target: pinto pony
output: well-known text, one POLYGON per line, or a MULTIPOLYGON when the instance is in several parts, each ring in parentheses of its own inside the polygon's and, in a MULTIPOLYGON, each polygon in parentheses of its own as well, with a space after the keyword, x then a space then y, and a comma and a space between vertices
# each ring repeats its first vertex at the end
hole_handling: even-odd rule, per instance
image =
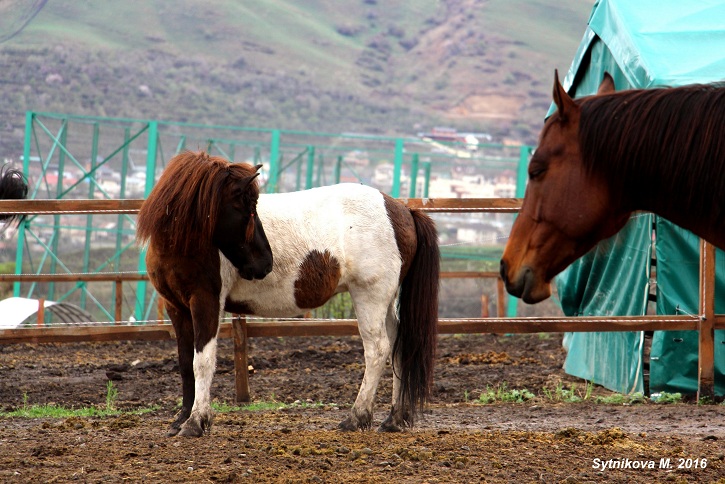
POLYGON ((612 78, 606 73, 596 95, 574 100, 566 93, 555 72, 553 97, 557 110, 544 124, 539 143, 528 167, 529 180, 521 210, 514 224, 501 260, 501 275, 509 293, 529 303, 539 302, 551 296, 550 281, 571 263, 594 247, 596 243, 615 234, 624 226, 633 211, 641 210, 653 212, 694 233, 721 249, 725 247, 725 84, 701 85, 615 92, 612 78))
MULTIPOLYGON (((28 185, 25 177, 21 171, 15 169, 9 168, 9 164, 0 167, 0 199, 16 199, 18 200, 27 198, 28 189, 28 185)), ((4 214, 0 213, 0 221, 9 224, 15 221, 19 222, 25 217, 20 214, 4 214)))
POLYGON ((350 183, 285 194, 258 195, 254 169, 245 164, 235 164, 201 153, 186 153, 173 158, 139 213, 138 232, 140 241, 149 241, 147 264, 150 279, 164 300, 177 335, 183 390, 182 410, 169 428, 169 435, 199 436, 211 428, 210 387, 215 368, 216 338, 222 311, 268 317, 291 317, 321 306, 339 291, 351 293, 364 349, 365 371, 359 393, 349 416, 339 425, 344 431, 371 428, 375 394, 388 357, 393 364, 393 408, 379 430, 395 431, 413 423, 415 414, 429 397, 436 343, 438 291, 440 258, 436 230, 433 220, 372 188, 350 183), (236 181, 218 181, 216 189, 230 194, 211 200, 206 179, 211 171, 240 173, 236 181), (239 206, 224 220, 203 214, 220 212, 226 203, 239 206), (253 263, 253 269, 238 265, 232 257, 253 263), (235 184, 241 192, 235 195, 235 184))

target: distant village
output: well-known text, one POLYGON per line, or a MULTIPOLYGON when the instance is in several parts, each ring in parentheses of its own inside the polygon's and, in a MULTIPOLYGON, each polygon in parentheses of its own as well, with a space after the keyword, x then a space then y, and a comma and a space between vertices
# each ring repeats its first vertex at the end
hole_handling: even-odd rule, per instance
MULTIPOLYGON (((429 198, 514 198, 516 193, 516 167, 493 170, 481 170, 477 163, 479 142, 490 142, 486 134, 461 133, 445 128, 438 128, 429 133, 420 133, 419 138, 431 153, 443 153, 452 161, 440 162, 436 158, 432 163, 427 189, 429 198)), ((121 170, 105 166, 95 169, 93 190, 83 170, 74 165, 67 165, 63 173, 59 175, 57 167, 47 166, 44 174, 40 161, 31 161, 28 176, 33 187, 37 187, 35 198, 55 198, 58 191, 67 191, 63 198, 89 198, 91 191, 95 199, 120 199, 122 190, 125 198, 143 198, 146 184, 146 167, 131 163, 126 169, 125 181, 121 179, 121 170)), ((513 218, 509 215, 488 213, 443 214, 436 217, 443 243, 486 245, 499 243, 508 233, 513 218)), ((390 159, 373 159, 365 150, 350 150, 342 155, 343 167, 340 172, 340 182, 366 183, 389 193, 393 184, 394 166, 390 159)), ((123 222, 121 241, 125 244, 132 243, 134 236, 133 224, 128 218, 115 215, 94 215, 90 241, 96 246, 117 244, 118 222, 123 222)), ((74 215, 60 215, 59 225, 66 229, 61 242, 64 247, 80 247, 86 242, 86 216, 74 215)), ((52 216, 42 215, 33 219, 34 233, 42 244, 48 244, 53 235, 54 223, 52 216)), ((403 166, 400 176, 400 197, 405 198, 410 192, 411 175, 409 162, 403 166)), ((423 197, 425 182, 422 164, 430 160, 421 156, 421 166, 417 172, 415 197, 423 197)), ((283 174, 279 186, 282 191, 295 191, 294 176, 283 174)), ((9 250, 14 250, 15 241, 9 242, 12 231, 0 239, 0 257, 9 250)), ((264 166, 260 182, 265 183, 268 166, 264 166)), ((323 184, 331 183, 331 176, 323 184)), ((89 162, 85 172, 91 170, 89 162)), ((140 153, 136 158, 145 159, 140 153)), ((15 161, 16 167, 23 164, 15 161)))

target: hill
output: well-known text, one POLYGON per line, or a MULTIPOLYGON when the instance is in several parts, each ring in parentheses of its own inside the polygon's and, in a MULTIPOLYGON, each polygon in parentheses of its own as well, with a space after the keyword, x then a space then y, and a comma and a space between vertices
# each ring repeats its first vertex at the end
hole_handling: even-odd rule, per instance
POLYGON ((22 150, 25 110, 335 132, 356 131, 385 134, 411 134, 441 124, 469 131, 486 131, 497 137, 533 143, 549 104, 553 68, 567 69, 583 33, 592 1, 565 0, 554 3, 537 0, 348 0, 260 0, 253 2, 186 0, 158 0, 139 2, 13 0, 1 4, 0 66, 4 102, 0 106, 0 156, 17 156, 22 150))

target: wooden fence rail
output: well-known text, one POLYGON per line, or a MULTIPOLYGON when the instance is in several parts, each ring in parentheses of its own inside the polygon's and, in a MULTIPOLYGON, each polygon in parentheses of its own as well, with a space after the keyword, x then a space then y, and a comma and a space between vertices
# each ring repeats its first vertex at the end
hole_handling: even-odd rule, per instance
MULTIPOLYGON (((441 319, 439 321, 439 333, 508 333, 694 330, 699 332, 698 398, 714 396, 714 329, 725 329, 725 315, 716 315, 714 310, 715 248, 703 241, 701 245, 699 315, 678 316, 608 317, 503 318, 501 311, 503 296, 503 284, 498 280, 499 318, 441 319)), ((249 397, 247 377, 247 337, 346 335, 358 335, 356 320, 279 320, 264 322, 234 317, 231 323, 221 323, 220 337, 234 337, 238 401, 246 401, 249 397)), ((174 334, 171 324, 118 324, 97 326, 93 325, 11 329, 0 330, 0 344, 26 342, 38 343, 51 342, 133 340, 155 340, 173 338, 174 334)), ((144 200, 128 199, 124 200, 0 200, 0 213, 19 214, 43 214, 136 213, 144 200)), ((520 209, 521 199, 402 199, 409 207, 431 212, 492 212, 515 213, 520 209)), ((123 280, 142 280, 146 274, 125 274, 122 279, 117 273, 101 274, 52 274, 53 280, 90 281, 114 281, 118 287, 123 280)), ((0 275, 0 281, 29 281, 52 275, 0 275)), ((446 273, 445 277, 497 277, 497 273, 446 273)))
MULTIPOLYGON (((0 282, 39 282, 43 283, 54 282, 113 282, 115 286, 114 320, 117 324, 123 322, 122 315, 123 293, 123 282, 149 281, 146 273, 118 272, 103 272, 101 273, 70 273, 48 274, 0 274, 0 282)), ((487 271, 469 271, 467 272, 441 272, 440 277, 446 279, 473 278, 482 278, 497 279, 497 317, 503 317, 505 313, 505 291, 503 282, 498 273, 487 271)), ((159 301, 157 311, 157 319, 163 319, 163 311, 162 302, 159 301)), ((44 312, 44 300, 39 300, 39 315, 44 312)), ((42 325, 40 318, 38 325, 42 325)), ((0 337, 0 343, 4 342, 0 337)))

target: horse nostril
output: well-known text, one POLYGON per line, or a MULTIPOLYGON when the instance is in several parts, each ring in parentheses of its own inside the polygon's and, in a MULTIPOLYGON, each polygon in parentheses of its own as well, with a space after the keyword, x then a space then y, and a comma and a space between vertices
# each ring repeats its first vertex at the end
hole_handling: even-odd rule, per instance
POLYGON ((504 283, 507 283, 507 275, 506 264, 505 262, 502 258, 500 261, 500 276, 504 283))

